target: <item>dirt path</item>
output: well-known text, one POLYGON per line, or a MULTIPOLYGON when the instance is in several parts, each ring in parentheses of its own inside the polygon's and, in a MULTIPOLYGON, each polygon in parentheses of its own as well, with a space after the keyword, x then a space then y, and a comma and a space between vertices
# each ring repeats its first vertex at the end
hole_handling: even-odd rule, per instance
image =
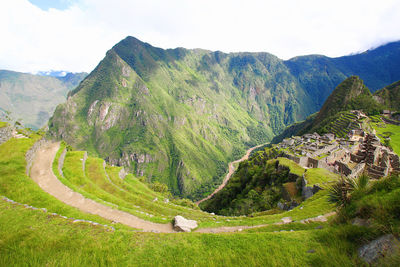
POLYGON ((106 219, 110 220, 135 228, 142 229, 145 231, 152 231, 169 233, 174 232, 172 224, 159 224, 146 221, 123 211, 116 210, 86 198, 82 195, 72 190, 60 182, 54 174, 52 170, 52 164, 61 143, 49 143, 37 152, 31 169, 31 177, 43 190, 52 195, 66 204, 77 208, 84 212, 98 215, 106 219))
MULTIPOLYGON (((286 224, 283 222, 277 222, 275 223, 267 224, 263 224, 251 226, 226 226, 214 228, 202 228, 195 230, 195 232, 202 233, 212 233, 233 232, 239 232, 245 229, 259 228, 271 225, 279 225, 286 224)), ((311 222, 325 222, 329 219, 326 219, 331 216, 336 215, 336 212, 333 211, 323 215, 298 221, 292 221, 295 222, 301 223, 305 224, 311 222)), ((293 222, 289 222, 288 224, 292 223, 293 222)))
MULTIPOLYGON (((81 211, 101 216, 106 219, 148 232, 156 232, 171 233, 175 232, 171 224, 159 224, 147 221, 125 212, 113 209, 109 207, 86 198, 82 195, 72 190, 60 182, 54 174, 52 168, 53 161, 60 145, 59 141, 58 143, 48 143, 44 147, 37 151, 30 173, 31 178, 45 191, 68 205, 72 206, 81 210, 81 211)), ((245 229, 257 228, 267 226, 273 224, 264 224, 252 226, 230 226, 198 229, 194 232, 203 233, 211 233, 234 232, 241 231, 245 229)), ((235 161, 230 164, 230 176, 227 175, 225 185, 234 171, 233 164, 247 159, 253 150, 261 146, 259 145, 248 150, 246 154, 239 160, 235 161)), ((301 223, 305 223, 314 221, 318 221, 322 222, 327 221, 327 217, 334 215, 335 211, 321 216, 298 221, 301 223)), ((272 223, 275 225, 283 224, 283 222, 272 223)))
POLYGON ((196 202, 197 205, 211 198, 212 197, 222 189, 223 189, 228 182, 231 177, 235 171, 235 167, 234 164, 239 163, 243 161, 248 159, 252 151, 266 144, 262 144, 253 147, 247 150, 246 154, 241 158, 235 161, 229 163, 228 168, 229 169, 228 173, 224 179, 221 185, 216 189, 211 194, 204 198, 196 202))

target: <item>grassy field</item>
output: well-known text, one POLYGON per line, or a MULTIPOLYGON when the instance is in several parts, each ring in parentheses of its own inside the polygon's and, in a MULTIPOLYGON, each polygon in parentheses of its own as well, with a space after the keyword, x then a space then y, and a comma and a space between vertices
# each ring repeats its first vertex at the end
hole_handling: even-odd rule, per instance
MULTIPOLYGON (((84 152, 80 151, 70 151, 66 154, 63 169, 64 178, 58 174, 58 178, 66 185, 75 191, 80 193, 86 197, 101 203, 132 214, 149 221, 160 223, 169 223, 175 216, 179 214, 191 219, 202 220, 212 217, 211 215, 202 211, 190 209, 186 207, 176 205, 172 202, 165 203, 166 197, 159 193, 154 192, 141 182, 130 174, 123 180, 118 177, 118 173, 121 168, 108 166, 104 168, 102 159, 92 157, 88 157, 85 163, 85 174, 83 171, 82 161, 84 152)), ((53 164, 53 169, 56 173, 57 160, 53 164)), ((57 154, 61 154, 62 146, 57 154)))
MULTIPOLYGON (((101 217, 81 212, 79 210, 66 205, 60 201, 45 192, 29 177, 25 173, 26 167, 25 154, 34 143, 37 140, 41 138, 41 136, 35 135, 31 138, 15 139, 13 138, 0 146, 0 195, 5 196, 15 201, 33 206, 39 208, 45 208, 50 212, 61 214, 65 216, 80 219, 92 220, 104 224, 110 224, 111 222, 101 217)), ((116 225, 116 227, 126 227, 121 225, 116 225)))
POLYGON ((306 185, 312 186, 316 184, 318 184, 321 186, 325 186, 330 183, 336 181, 340 178, 339 175, 333 173, 328 171, 328 170, 320 168, 312 168, 307 170, 305 173, 305 180, 306 178, 308 184, 306 185))
POLYGON ((355 254, 355 250, 347 240, 334 237, 336 232, 329 229, 316 230, 309 227, 302 229, 294 227, 295 232, 271 232, 264 229, 256 233, 214 234, 167 234, 137 233, 126 230, 107 231, 103 228, 84 224, 74 224, 61 218, 49 216, 42 212, 29 210, 7 203, 0 201, 0 266, 147 266, 329 266, 350 266, 358 262, 355 254), (311 249, 315 253, 308 253, 311 249))
POLYGON ((7 122, 0 121, 0 128, 6 127, 8 124, 7 122))
MULTIPOLYGON (((194 266, 346 266, 363 265, 357 254, 357 249, 360 244, 377 236, 380 232, 375 229, 371 229, 333 222, 301 224, 273 225, 284 217, 290 217, 295 221, 319 216, 335 209, 334 205, 327 202, 328 192, 323 189, 293 210, 276 214, 257 213, 247 217, 231 217, 213 216, 198 210, 174 204, 173 202, 153 201, 156 196, 161 201, 165 196, 150 189, 147 185, 130 174, 123 180, 118 177, 119 167, 103 166, 103 161, 97 158, 88 158, 83 173, 82 162, 83 151, 71 151, 67 153, 63 170, 65 178, 61 178, 57 170, 57 163, 64 146, 58 151, 53 168, 58 177, 72 188, 80 190, 88 196, 103 203, 107 200, 115 201, 108 205, 131 211, 136 215, 135 210, 154 214, 154 219, 165 215, 168 220, 173 213, 199 218, 200 228, 224 226, 270 224, 263 227, 244 230, 240 232, 213 234, 189 233, 169 234, 144 233, 120 224, 114 224, 100 217, 84 213, 61 202, 41 190, 25 173, 25 153, 41 136, 32 134, 30 139, 11 139, 0 146, 0 194, 21 203, 31 205, 38 208, 46 208, 47 212, 29 209, 21 205, 13 204, 0 199, 0 266, 194 266), (65 219, 52 212, 72 218, 89 220, 103 224, 112 225, 115 230, 99 225, 94 225, 83 222, 74 223, 72 219, 65 219)), ((368 205, 378 211, 381 204, 391 208, 386 211, 396 215, 398 207, 394 203, 398 202, 398 189, 388 193, 380 191, 367 198, 362 198, 354 205, 362 207, 368 205)), ((390 224, 384 220, 384 229, 393 225, 398 228, 398 224, 390 224)), ((300 171, 295 165, 290 165, 296 171, 300 171)), ((315 176, 322 174, 316 170, 315 176)))
POLYGON ((305 170, 304 168, 303 168, 299 165, 293 161, 286 158, 280 157, 278 159, 280 165, 283 165, 289 167, 291 173, 295 174, 299 176, 302 176, 305 170))
MULTIPOLYGON (((62 145, 56 156, 53 166, 53 171, 62 182, 74 190, 81 193, 87 197, 104 204, 109 205, 150 221, 162 223, 170 222, 173 217, 178 214, 199 221, 199 228, 242 225, 253 225, 279 222, 284 216, 292 216, 294 220, 299 220, 320 215, 332 211, 334 207, 326 202, 326 194, 322 192, 304 202, 302 211, 298 208, 281 214, 269 215, 259 215, 252 217, 227 217, 212 215, 208 213, 176 204, 173 198, 169 203, 164 203, 165 196, 150 189, 136 178, 129 174, 124 180, 118 178, 119 167, 106 166, 106 170, 110 180, 106 177, 101 160, 89 157, 86 163, 85 173, 83 173, 82 162, 83 152, 77 151, 69 151, 65 159, 63 170, 65 179, 57 171, 58 158, 64 148, 62 145), (158 201, 152 201, 157 197, 158 201)), ((0 146, 0 179, 1 183, 0 194, 19 202, 41 208, 46 208, 50 211, 70 217, 86 219, 106 224, 110 222, 99 217, 82 213, 75 209, 65 205, 41 190, 30 178, 25 175, 25 161, 24 156, 26 152, 40 136, 33 136, 33 139, 12 139, 0 146), (10 155, 9 151, 14 151, 10 155)))
POLYGON ((390 137, 389 145, 391 146, 393 150, 396 154, 400 155, 400 126, 390 124, 378 123, 371 123, 373 127, 376 131, 378 136, 380 137, 382 142, 384 142, 384 138, 382 138, 382 136, 386 136, 390 137))

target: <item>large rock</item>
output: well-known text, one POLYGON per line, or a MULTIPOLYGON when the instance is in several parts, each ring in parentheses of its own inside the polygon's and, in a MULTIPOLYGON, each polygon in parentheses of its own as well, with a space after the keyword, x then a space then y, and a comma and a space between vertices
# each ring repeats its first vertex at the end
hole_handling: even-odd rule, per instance
POLYGON ((304 186, 302 189, 302 195, 304 199, 305 200, 313 196, 314 192, 313 194, 313 187, 308 186, 304 186))
POLYGON ((369 264, 376 262, 380 257, 383 257, 394 252, 400 248, 400 242, 396 237, 391 234, 386 235, 382 236, 359 248, 358 253, 359 257, 369 264))
POLYGON ((282 223, 285 224, 293 222, 292 218, 290 217, 283 217, 285 218, 281 218, 282 223))
POLYGON ((188 220, 183 217, 179 215, 174 217, 174 228, 176 231, 185 232, 191 232, 191 230, 196 228, 197 226, 198 228, 197 222, 194 220, 188 220))

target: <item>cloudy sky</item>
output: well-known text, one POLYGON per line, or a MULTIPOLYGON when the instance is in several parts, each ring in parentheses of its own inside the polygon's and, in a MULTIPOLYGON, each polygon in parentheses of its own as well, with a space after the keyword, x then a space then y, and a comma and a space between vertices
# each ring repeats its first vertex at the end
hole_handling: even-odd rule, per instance
POLYGON ((189 48, 201 48, 226 52, 243 51, 263 51, 272 53, 283 59, 306 54, 322 54, 334 57, 363 51, 390 41, 400 40, 400 0, 381 0, 377 1, 361 0, 231 0, 67 0, 0 0, 0 69, 8 69, 25 72, 35 72, 41 70, 91 71, 114 44, 129 35, 134 36, 155 46, 166 48, 184 47, 189 48))

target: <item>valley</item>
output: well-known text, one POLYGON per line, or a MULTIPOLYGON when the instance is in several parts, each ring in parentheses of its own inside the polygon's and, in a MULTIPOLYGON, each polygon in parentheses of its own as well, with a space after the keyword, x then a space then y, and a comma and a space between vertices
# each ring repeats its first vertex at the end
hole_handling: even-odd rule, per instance
POLYGON ((391 55, 394 59, 400 55, 398 42, 391 43, 362 54, 337 58, 330 58, 322 56, 303 56, 284 61, 269 53, 226 53, 195 49, 161 49, 132 37, 127 37, 113 47, 90 75, 70 94, 67 102, 58 106, 49 123, 49 136, 64 140, 76 149, 86 150, 92 155, 102 157, 110 164, 124 167, 150 182, 165 183, 174 195, 197 201, 209 195, 222 182, 228 168, 228 163, 241 157, 248 148, 270 141, 288 126, 302 120, 319 109, 334 88, 348 76, 358 74, 374 91, 399 79, 397 61, 393 60, 390 68, 386 68, 388 58, 381 55, 391 55), (391 75, 379 76, 378 68, 391 75))
POLYGON ((87 73, 67 73, 61 77, 43 76, 5 70, 0 70, 0 118, 4 119, 7 112, 13 121, 18 121, 27 127, 38 129, 47 125, 47 121, 52 115, 57 105, 66 101, 67 93, 77 86, 87 75, 87 73))

